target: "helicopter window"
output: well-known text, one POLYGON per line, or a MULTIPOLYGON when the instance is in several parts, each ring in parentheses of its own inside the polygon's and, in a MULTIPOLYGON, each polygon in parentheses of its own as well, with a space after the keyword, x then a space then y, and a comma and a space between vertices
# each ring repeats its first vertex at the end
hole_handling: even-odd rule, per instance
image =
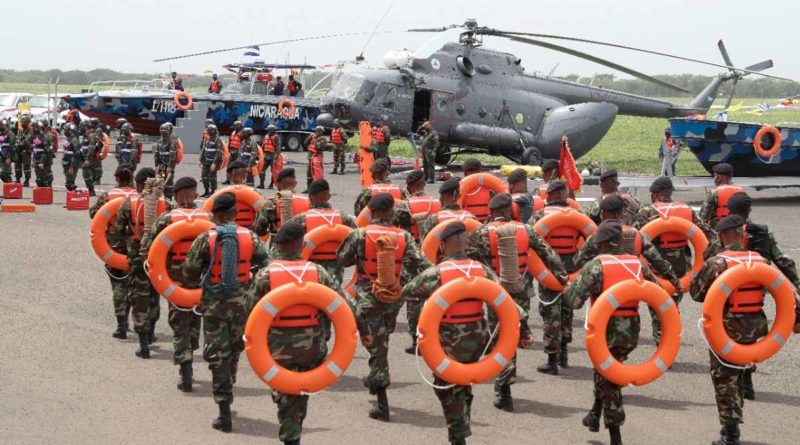
POLYGON ((456 108, 456 110, 457 114, 462 115, 466 112, 466 108, 464 104, 463 103, 459 103, 456 108))
POLYGON ((364 104, 368 103, 375 86, 373 82, 366 81, 363 77, 351 75, 343 75, 338 80, 328 94, 348 101, 357 101, 364 104), (363 100, 366 96, 366 101, 363 100))
POLYGON ((524 122, 524 115, 521 113, 516 113, 515 118, 516 123, 519 125, 523 124, 524 122))
POLYGON ((378 84, 374 90, 374 96, 372 100, 372 104, 381 108, 394 109, 397 93, 396 86, 389 84, 378 84))

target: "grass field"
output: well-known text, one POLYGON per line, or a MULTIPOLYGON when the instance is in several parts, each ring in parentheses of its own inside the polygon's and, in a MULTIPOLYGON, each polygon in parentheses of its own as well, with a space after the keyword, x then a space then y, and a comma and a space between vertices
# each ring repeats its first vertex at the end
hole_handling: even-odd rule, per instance
MULTIPOLYGON (((0 82, 0 94, 7 92, 22 92, 36 94, 47 94, 48 90, 48 84, 24 83, 4 83, 0 82)), ((59 84, 58 89, 59 95, 66 94, 73 94, 80 93, 84 89, 88 87, 88 85, 75 85, 59 84)), ((187 88, 187 91, 191 93, 206 92, 206 88, 200 87, 195 87, 193 88, 187 88)))

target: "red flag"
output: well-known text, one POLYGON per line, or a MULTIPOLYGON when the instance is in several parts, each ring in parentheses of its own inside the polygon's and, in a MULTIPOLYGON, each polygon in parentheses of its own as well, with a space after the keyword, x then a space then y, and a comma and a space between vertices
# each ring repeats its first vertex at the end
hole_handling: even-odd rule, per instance
POLYGON ((559 164, 560 175, 569 189, 573 191, 580 190, 583 180, 578 170, 568 144, 568 140, 566 136, 563 136, 561 142, 561 146, 559 164))

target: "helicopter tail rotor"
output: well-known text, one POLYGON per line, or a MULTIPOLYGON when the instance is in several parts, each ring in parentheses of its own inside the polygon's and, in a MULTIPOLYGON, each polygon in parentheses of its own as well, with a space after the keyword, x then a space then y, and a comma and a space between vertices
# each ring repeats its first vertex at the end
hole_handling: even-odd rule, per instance
POLYGON ((736 85, 740 79, 750 74, 757 74, 761 71, 773 67, 773 61, 770 59, 751 65, 743 69, 736 68, 731 60, 723 41, 720 39, 718 42, 718 47, 723 58, 728 68, 728 73, 724 76, 726 80, 731 80, 731 89, 725 105, 723 109, 727 111, 730 107, 735 95, 736 85))

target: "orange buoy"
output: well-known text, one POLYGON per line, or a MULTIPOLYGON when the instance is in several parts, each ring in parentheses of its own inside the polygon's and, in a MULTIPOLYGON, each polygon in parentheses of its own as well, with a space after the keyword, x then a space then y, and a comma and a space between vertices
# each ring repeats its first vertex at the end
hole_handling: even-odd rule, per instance
POLYGON ((90 238, 92 247, 97 256, 106 264, 111 267, 120 270, 125 271, 129 270, 128 258, 126 254, 113 250, 108 241, 106 235, 109 223, 115 217, 126 198, 119 197, 111 200, 104 204, 92 219, 90 227, 90 238))
MULTIPOLYGON (((659 217, 647 223, 641 230, 642 233, 653 239, 667 233, 677 233, 686 236, 692 246, 694 253, 694 260, 691 269, 683 276, 679 278, 680 283, 682 288, 687 292, 690 287, 692 278, 698 274, 704 265, 704 253, 709 243, 707 238, 700 228, 691 221, 678 217, 669 217, 667 218, 659 217)), ((672 284, 667 280, 657 275, 658 283, 670 294, 674 294, 676 290, 672 284)))
MULTIPOLYGON (((548 214, 538 220, 534 226, 534 230, 543 238, 554 229, 562 227, 570 227, 580 232, 585 241, 593 234, 597 227, 593 221, 587 216, 577 210, 570 207, 566 207, 559 211, 548 214)), ((537 255, 529 253, 528 259, 529 263, 529 270, 532 276, 538 280, 545 288, 556 291, 563 291, 565 287, 556 280, 554 275, 537 255)), ((578 274, 574 273, 570 276, 570 281, 578 274)))
POLYGON ((753 143, 755 151, 760 157, 770 157, 779 153, 781 148, 780 147, 782 140, 780 132, 776 127, 769 125, 763 125, 757 132, 754 138, 753 143), (769 150, 764 150, 762 143, 763 138, 767 133, 773 136, 773 144, 769 150))
MULTIPOLYGON (((439 251, 441 243, 441 233, 446 226, 459 220, 455 219, 449 219, 437 224, 433 229, 428 232, 421 246, 422 253, 434 264, 438 263, 439 257, 439 251)), ((482 226, 480 222, 472 218, 465 218, 462 222, 464 223, 468 234, 482 226)))
POLYGON ((296 106, 292 100, 288 98, 282 98, 278 103, 278 111, 281 116, 285 119, 289 119, 293 118, 296 112, 296 106))
POLYGON ((186 111, 191 109, 193 104, 193 100, 191 95, 187 92, 178 92, 174 95, 173 100, 176 106, 179 110, 186 111), (181 100, 185 100, 186 101, 185 105, 181 100))

